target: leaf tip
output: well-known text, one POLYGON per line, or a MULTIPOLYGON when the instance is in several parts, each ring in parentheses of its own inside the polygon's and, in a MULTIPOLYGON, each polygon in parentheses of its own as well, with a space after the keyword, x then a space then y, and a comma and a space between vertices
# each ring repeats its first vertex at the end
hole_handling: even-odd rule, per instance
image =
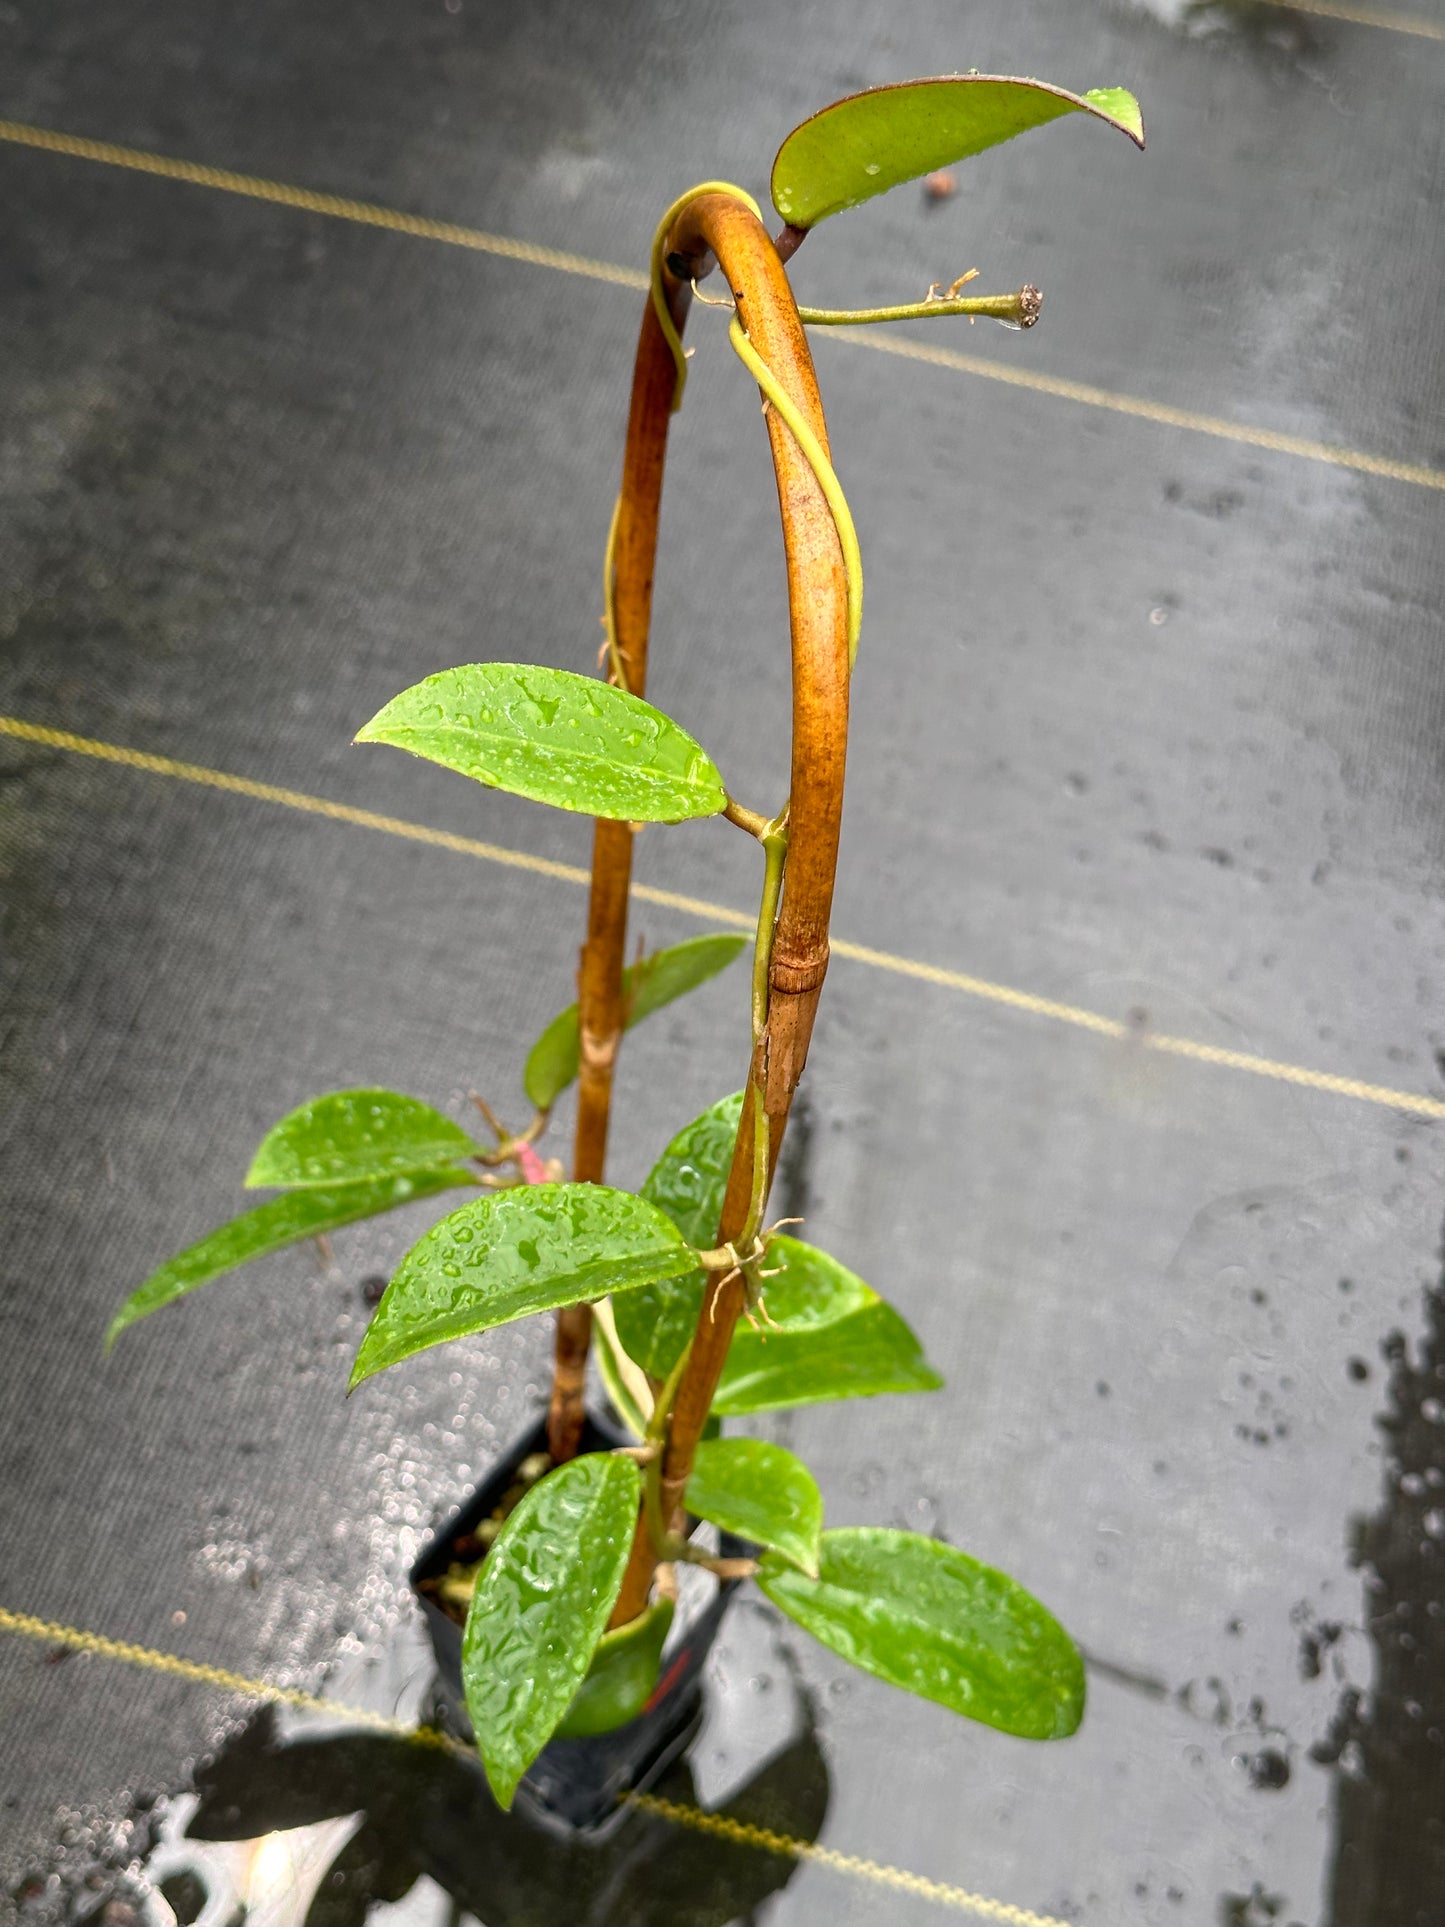
POLYGON ((396 726, 392 721, 393 712, 402 698, 395 698, 386 704, 356 732, 352 743, 368 743, 372 742, 391 743, 396 742, 394 731, 396 726))
POLYGON ((1053 1717, 1051 1726, 1026 1737, 1036 1737, 1046 1741, 1069 1739, 1080 1729, 1086 1709, 1087 1685, 1082 1656, 1072 1640, 1064 1634, 1072 1664, 1067 1669, 1067 1676, 1057 1681, 1053 1698, 1053 1717))
POLYGON ((1118 88, 1090 89, 1081 97, 1120 128, 1142 152, 1145 147, 1145 131, 1141 108, 1136 97, 1126 89, 1118 88))
POLYGON ((482 1762, 489 1785, 500 1809, 504 1812, 510 1812, 520 1775, 482 1752, 482 1762))

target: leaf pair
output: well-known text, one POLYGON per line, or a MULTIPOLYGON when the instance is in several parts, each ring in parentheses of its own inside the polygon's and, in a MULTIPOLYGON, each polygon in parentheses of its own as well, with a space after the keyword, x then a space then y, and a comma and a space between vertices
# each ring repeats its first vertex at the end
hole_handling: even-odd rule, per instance
POLYGON ((455 1123, 422 1101, 386 1089, 365 1088, 330 1094, 302 1105, 277 1123, 259 1145, 246 1179, 247 1188, 279 1186, 290 1192, 224 1224, 161 1266, 125 1301, 107 1331, 105 1350, 132 1324, 217 1277, 276 1250, 454 1188, 475 1186, 475 1175, 458 1164, 483 1149, 455 1123))
MULTIPOLYGON (((226 1272, 280 1248, 476 1180, 458 1161, 476 1158, 484 1149, 457 1124, 421 1100, 391 1090, 369 1087, 332 1093, 306 1102, 278 1122, 259 1145, 246 1179, 247 1187, 283 1186, 297 1195, 274 1201, 230 1221, 159 1268, 125 1302, 106 1334, 107 1351, 127 1326, 226 1272)), ((623 974, 629 1027, 712 977, 735 958, 747 939, 725 933, 698 937, 646 957, 623 974)), ((574 1003, 547 1026, 527 1060, 526 1085, 532 1101, 545 1111, 577 1075, 579 1056, 578 1008, 574 1003)))
MULTIPOLYGON (((473 1200, 435 1225, 407 1253, 372 1319, 352 1370, 351 1385, 438 1343, 484 1331, 527 1315, 611 1297, 619 1339, 629 1356, 654 1378, 665 1378, 680 1357, 697 1320, 705 1284, 695 1249, 710 1243, 718 1219, 741 1095, 711 1107, 675 1138, 639 1196, 590 1183, 529 1186, 473 1200)), ((842 1397, 934 1389, 940 1384, 905 1322, 867 1285, 823 1251, 780 1235, 768 1247, 777 1276, 768 1282, 767 1315, 777 1329, 741 1327, 735 1336, 713 1406, 719 1415, 735 1415, 842 1397)))
MULTIPOLYGON (((670 1601, 659 1601, 630 1625, 606 1633, 630 1551, 642 1487, 637 1466, 623 1455, 596 1453, 571 1461, 539 1482, 506 1519, 485 1560, 470 1606, 463 1641, 462 1676, 470 1717, 490 1783, 502 1807, 510 1806, 517 1783, 549 1739, 601 1734, 638 1715, 656 1686, 663 1645, 673 1615, 670 1601)), ((773 1547, 780 1571, 791 1561, 817 1576, 822 1507, 815 1483, 791 1453, 759 1441, 735 1440, 702 1445, 688 1495, 689 1508, 735 1532, 755 1531, 773 1547)))
MULTIPOLYGON (((603 1635, 625 1571, 640 1494, 640 1474, 629 1458, 593 1453, 569 1463, 536 1485, 504 1524, 483 1567, 465 1627, 462 1669, 468 1708, 486 1771, 499 1804, 509 1808, 518 1782, 550 1738, 603 1732, 641 1711, 655 1684, 671 1607, 657 1605, 631 1625, 603 1635)), ((1082 1715, 1085 1677, 1077 1650, 1051 1613, 1007 1576, 947 1544, 902 1531, 856 1527, 809 1536, 818 1553, 812 1577, 781 1552, 767 1553, 757 1583, 780 1609, 839 1656, 886 1682, 1022 1738, 1054 1739, 1074 1732, 1082 1715)), ((760 1443, 721 1440, 710 1450, 714 1464, 721 1450, 760 1443)))
POLYGON ((454 1188, 474 1186, 474 1174, 458 1168, 445 1168, 360 1182, 296 1190, 235 1218, 162 1265, 123 1303, 106 1332, 105 1347, 108 1352, 122 1332, 146 1316, 229 1271, 279 1249, 454 1188))
MULTIPOLYGON (((767 1281, 764 1296, 768 1323, 756 1329, 744 1322, 735 1333, 713 1406, 718 1416, 736 1416, 839 1398, 936 1389, 943 1382, 927 1364, 916 1338, 903 1319, 862 1280, 824 1252, 782 1234, 770 1242, 768 1264, 780 1274, 767 1281)), ((674 1138, 642 1187, 642 1197, 665 1212, 692 1245, 707 1248, 716 1236, 742 1101, 739 1092, 712 1105, 674 1138)), ((630 1292, 613 1307, 618 1336, 629 1357, 656 1379, 668 1376, 695 1328, 705 1288, 704 1274, 696 1270, 630 1292)))

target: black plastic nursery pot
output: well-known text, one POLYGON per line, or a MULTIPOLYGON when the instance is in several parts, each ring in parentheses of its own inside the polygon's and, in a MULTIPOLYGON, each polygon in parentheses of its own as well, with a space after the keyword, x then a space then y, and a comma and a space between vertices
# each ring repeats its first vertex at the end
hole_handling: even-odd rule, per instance
MULTIPOLYGON (((657 1686, 640 1716, 596 1737, 553 1739, 517 1786, 514 1809, 553 1832, 602 1837, 623 1821, 625 1795, 651 1786, 692 1741, 700 1724, 702 1672, 737 1580, 719 1582, 697 1567, 682 1567, 676 1612, 664 1646, 657 1686)), ((547 1452, 545 1415, 529 1429, 426 1546, 411 1569, 410 1582, 425 1619, 437 1665, 437 1713, 448 1731, 472 1739, 461 1678, 462 1626, 439 1604, 434 1587, 454 1564, 477 1558, 477 1530, 496 1515, 529 1458, 547 1452)), ((588 1414, 580 1451, 606 1451, 631 1441, 608 1421, 588 1414)), ((725 1556, 745 1555, 754 1549, 724 1533, 720 1549, 725 1556)))

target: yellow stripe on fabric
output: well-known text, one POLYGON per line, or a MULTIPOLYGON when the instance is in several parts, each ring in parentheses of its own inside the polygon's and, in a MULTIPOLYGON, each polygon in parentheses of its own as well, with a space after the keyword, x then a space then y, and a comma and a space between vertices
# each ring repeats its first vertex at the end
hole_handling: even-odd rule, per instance
POLYGON ((214 769, 0 716, 0 734, 185 782, 262 801, 570 883, 588 885, 591 876, 587 870, 500 846, 214 769))
POLYGON ((895 331, 870 328, 845 332, 831 331, 823 338, 846 347, 864 347, 886 354, 976 376, 1051 397, 1241 445, 1279 453, 1433 490, 1445 491, 1445 471, 1281 432, 1239 423, 1006 364, 902 336, 895 331))
MULTIPOLYGON (((640 271, 514 238, 168 156, 18 122, 0 121, 0 141, 135 171, 509 259, 639 291, 647 291, 650 277, 640 271)), ((829 338, 972 375, 1125 416, 1435 490, 1445 490, 1445 471, 1201 414, 1095 386, 1015 369, 1010 365, 872 331, 828 332, 829 338)))
MULTIPOLYGON (((264 1703, 279 1704, 389 1734, 399 1740, 476 1761, 475 1749, 434 1729, 412 1727, 386 1715, 266 1681, 131 1642, 121 1641, 65 1624, 0 1608, 0 1631, 48 1645, 57 1645, 264 1703)), ((1068 1927, 1068 1923, 893 1867, 651 1795, 632 1794, 627 1803, 652 1816, 741 1845, 826 1866, 834 1871, 1015 1927, 1068 1927)))
MULTIPOLYGON (((1445 1118, 1445 1102, 1418 1094, 1168 1034, 1141 1031, 1115 1018, 989 980, 835 937, 830 945, 832 955, 1009 1008, 1169 1055, 1382 1106, 1425 1118, 1445 1118)), ((274 804, 584 887, 591 882, 588 870, 304 793, 0 715, 0 735, 274 804)), ((635 882, 631 887, 632 899, 743 930, 753 930, 756 918, 727 905, 635 882)))
POLYGON ((821 1865, 860 1879, 1014 1927, 1065 1927, 1057 1918, 1003 1902, 882 1863, 796 1839, 717 1813, 710 1813, 646 1793, 630 1795, 630 1803, 641 1810, 689 1828, 737 1844, 821 1865))
POLYGON ((352 199, 142 150, 21 123, 0 120, 0 141, 99 163, 193 185, 538 266, 639 291, 648 289, 648 275, 625 267, 510 237, 352 199))
POLYGON ((209 1664, 192 1661, 159 1650, 0 1608, 0 1631, 94 1655, 255 1700, 325 1714, 434 1747, 457 1750, 473 1757, 472 1750, 432 1729, 410 1727, 374 1711, 324 1699, 303 1690, 279 1686, 209 1664))

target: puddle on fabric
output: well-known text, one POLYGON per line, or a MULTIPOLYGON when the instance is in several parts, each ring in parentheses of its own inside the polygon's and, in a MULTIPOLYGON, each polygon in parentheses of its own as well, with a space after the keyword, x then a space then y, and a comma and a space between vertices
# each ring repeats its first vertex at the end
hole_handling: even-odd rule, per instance
MULTIPOLYGON (((719 1927, 745 1917, 794 1877, 798 1863, 636 1812, 602 1840, 561 1839, 497 1810, 478 1763, 459 1753, 285 1708, 266 1707, 253 1714, 190 1773, 186 1791, 135 1801, 121 1818, 77 1811, 64 1817, 53 1864, 24 1875, 9 1897, 31 1927, 343 1927, 366 1920, 374 1927, 442 1927, 466 1917, 493 1927, 545 1927, 563 1919, 583 1927, 719 1927)), ((771 1616, 759 1606, 737 1602, 714 1652, 703 1724, 689 1757, 670 1767, 651 1790, 671 1802, 713 1810, 811 1842, 826 1816, 830 1787, 811 1702, 771 1616)), ((411 1725, 428 1710, 432 1661, 420 1628, 406 1621, 381 1651, 338 1672, 326 1696, 411 1725)))
MULTIPOLYGON (((1389 1367, 1386 1407, 1377 1420, 1386 1440, 1385 1494, 1379 1509, 1354 1523, 1353 1560, 1363 1569, 1374 1677, 1368 1695, 1345 1685, 1331 1735, 1312 1752, 1316 1762, 1335 1767, 1333 1864, 1328 1919, 1331 1927, 1430 1927, 1445 1917, 1445 1507, 1445 1282, 1444 1278, 1425 1294, 1426 1329, 1414 1352, 1401 1333, 1391 1333, 1382 1348, 1389 1367)), ((1301 1667, 1319 1666, 1342 1630, 1331 1624, 1302 1627, 1301 1667)))

